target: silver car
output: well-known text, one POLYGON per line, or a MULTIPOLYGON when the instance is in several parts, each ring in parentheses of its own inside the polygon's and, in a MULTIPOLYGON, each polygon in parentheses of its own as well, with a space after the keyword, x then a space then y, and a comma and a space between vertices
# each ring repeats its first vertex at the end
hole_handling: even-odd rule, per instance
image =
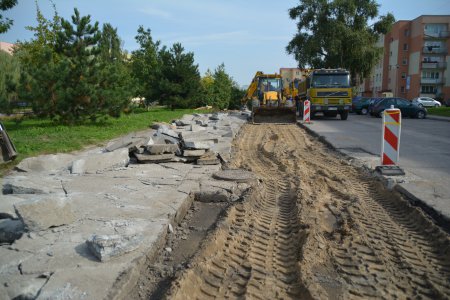
POLYGON ((429 97, 417 97, 412 100, 413 103, 421 107, 440 107, 441 105, 441 103, 440 102, 429 97))

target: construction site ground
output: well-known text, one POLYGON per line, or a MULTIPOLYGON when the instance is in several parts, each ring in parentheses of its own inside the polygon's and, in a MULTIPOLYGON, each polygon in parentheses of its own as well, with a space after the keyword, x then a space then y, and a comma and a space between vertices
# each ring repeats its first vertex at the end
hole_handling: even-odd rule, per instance
POLYGON ((450 238, 447 232, 435 224, 433 220, 418 207, 413 206, 399 192, 390 190, 367 168, 354 166, 351 159, 337 152, 297 125, 257 125, 245 124, 234 142, 235 155, 229 167, 251 170, 258 179, 239 202, 207 209, 210 220, 198 226, 199 220, 205 220, 205 204, 194 203, 191 211, 176 229, 185 235, 182 239, 174 235, 167 243, 154 263, 149 264, 142 273, 132 297, 144 299, 224 299, 326 299, 411 298, 444 299, 450 297, 450 238), (192 239, 199 243, 198 234, 204 236, 197 249, 184 241, 192 239))
MULTIPOLYGON (((448 299, 450 295, 450 236, 447 229, 419 206, 412 205, 409 199, 360 161, 339 152, 317 134, 297 124, 245 124, 245 115, 229 114, 213 121, 209 120, 203 135, 212 135, 222 159, 222 165, 204 166, 173 162, 154 164, 134 164, 97 170, 100 158, 110 154, 99 153, 94 149, 81 154, 88 170, 88 158, 94 156, 92 173, 74 174, 58 167, 80 157, 76 155, 52 157, 43 170, 40 160, 28 164, 30 169, 12 174, 3 180, 3 191, 7 186, 9 201, 15 198, 51 198, 62 195, 72 206, 72 222, 42 230, 26 232, 13 243, 0 245, 0 300, 31 295, 38 299, 339 299, 395 298, 400 299, 448 299), (86 241, 94 234, 115 238, 119 247, 113 243, 109 259, 99 260, 90 250, 86 241)), ((128 151, 119 149, 113 152, 118 162, 122 162, 128 151)), ((40 210, 43 219, 49 218, 40 210)))

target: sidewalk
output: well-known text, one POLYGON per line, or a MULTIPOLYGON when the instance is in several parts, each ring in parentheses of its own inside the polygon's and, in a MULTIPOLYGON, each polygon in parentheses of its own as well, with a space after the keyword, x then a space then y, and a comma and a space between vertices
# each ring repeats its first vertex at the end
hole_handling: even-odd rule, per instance
MULTIPOLYGON (((142 164, 130 163, 129 149, 122 148, 106 153, 102 147, 81 153, 49 155, 26 159, 20 163, 17 171, 3 179, 3 193, 0 198, 0 299, 105 299, 126 298, 127 289, 132 288, 140 271, 162 246, 167 234, 172 234, 195 198, 202 198, 219 201, 232 201, 238 198, 243 191, 249 188, 248 184, 213 179, 211 175, 221 169, 221 164, 207 165, 173 162, 142 164), (75 167, 84 170, 82 174, 74 174, 75 167)), ((209 135, 214 142, 212 150, 219 154, 222 160, 230 159, 231 143, 247 117, 239 114, 224 115, 218 120, 208 120, 201 127, 203 137, 209 135)), ((179 126, 173 129, 180 133, 194 130, 193 126, 179 126)), ((148 130, 150 137, 154 131, 148 130)))

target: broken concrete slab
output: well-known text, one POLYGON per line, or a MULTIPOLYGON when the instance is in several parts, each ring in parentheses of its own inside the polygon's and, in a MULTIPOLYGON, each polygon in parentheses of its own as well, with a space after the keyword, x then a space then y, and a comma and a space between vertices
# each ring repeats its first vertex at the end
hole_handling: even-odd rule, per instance
POLYGON ((152 155, 146 154, 142 154, 134 153, 134 155, 137 159, 139 163, 152 163, 167 162, 172 160, 175 156, 173 153, 169 154, 152 155))
POLYGON ((25 226, 28 231, 36 231, 45 230, 49 228, 69 224, 75 221, 76 218, 73 212, 70 200, 68 198, 55 195, 45 195, 29 200, 24 201, 14 205, 17 214, 25 226))
POLYGON ((24 227, 22 222, 19 220, 5 219, 1 219, 0 222, 0 243, 13 243, 13 242, 21 237, 24 231, 24 227))
POLYGON ((146 151, 151 154, 157 154, 172 153, 176 153, 179 149, 178 145, 176 144, 167 144, 163 143, 165 144, 157 144, 149 145, 145 147, 146 151))
POLYGON ((22 197, 15 195, 1 195, 0 204, 0 219, 6 219, 4 218, 14 219, 18 219, 18 217, 15 211, 14 204, 16 204, 26 200, 29 199, 29 196, 22 197))
POLYGON ((179 138, 178 133, 177 133, 173 130, 165 126, 161 126, 157 131, 155 134, 156 135, 163 135, 174 138, 178 139, 179 138))
POLYGON ((189 141, 183 140, 184 148, 191 149, 198 149, 196 150, 202 149, 207 150, 211 148, 213 144, 212 142, 208 141, 203 141, 187 140, 189 141))
MULTIPOLYGON (((0 246, 0 276, 20 275, 18 265, 22 274, 39 274, 43 271, 53 274, 39 293, 38 299, 60 299, 64 298, 81 299, 105 299, 114 298, 112 291, 121 289, 123 277, 128 285, 128 275, 133 272, 139 272, 136 266, 157 249, 161 247, 169 224, 181 219, 192 201, 194 192, 200 191, 200 182, 204 182, 205 177, 209 178, 213 172, 220 170, 220 165, 199 165, 162 162, 158 164, 133 164, 125 167, 107 169, 101 172, 74 176, 67 173, 51 177, 35 175, 31 171, 20 182, 20 187, 31 187, 25 184, 28 179, 43 192, 49 191, 69 194, 77 220, 70 225, 37 232, 26 233, 12 244, 7 252, 1 252, 4 247, 0 246), (144 238, 140 246, 135 250, 116 257, 105 263, 99 263, 97 258, 88 250, 86 241, 93 233, 97 235, 114 235, 127 236, 140 233, 144 238), (139 223, 138 227, 130 223, 139 223), (140 223, 135 220, 141 218, 140 223)), ((223 132, 215 132, 210 125, 207 131, 191 132, 194 136, 204 135, 208 138, 213 137, 221 150, 230 140, 220 138, 223 132)), ((100 153, 102 149, 93 149, 76 156, 80 159, 100 153)), ((159 134, 155 141, 161 137, 178 143, 180 139, 159 134)), ((188 160, 195 160, 199 157, 178 158, 188 160)), ((219 188, 213 185, 209 197, 214 195, 212 190, 219 188)), ((204 183, 203 189, 206 196, 208 187, 204 183)), ((172 125, 168 127, 178 133, 172 125)), ((201 119, 209 116, 201 114, 201 119)), ((229 188, 222 189, 224 194, 229 188)), ((208 125, 217 123, 208 121, 208 125)), ((16 172, 13 177, 21 174, 16 172)), ((231 199, 237 195, 231 194, 231 199)), ((16 181, 7 179, 8 182, 16 181)))
POLYGON ((38 296, 41 289, 47 282, 51 274, 42 274, 40 275, 32 275, 28 276, 22 275, 11 276, 7 278, 0 278, 0 282, 4 289, 5 294, 0 295, 0 299, 34 299, 38 296))
POLYGON ((220 113, 214 113, 208 118, 211 120, 222 120, 224 118, 224 114, 220 113))
POLYGON ((141 134, 133 133, 132 133, 127 135, 109 143, 108 144, 105 148, 105 151, 110 152, 112 152, 122 148, 128 148, 131 150, 134 148, 138 148, 140 144, 144 145, 148 143, 150 133, 148 134, 139 133, 141 134))
POLYGON ((132 251, 139 247, 143 239, 143 237, 139 235, 126 236, 116 235, 92 235, 86 242, 89 249, 100 261, 104 262, 116 257, 132 251))
POLYGON ((195 132, 206 131, 206 126, 205 128, 203 124, 201 125, 196 125, 192 124, 194 125, 190 125, 189 129, 191 132, 195 132))
POLYGON ((17 170, 21 172, 45 172, 49 174, 64 171, 68 171, 71 164, 75 157, 74 155, 68 154, 53 154, 49 155, 42 155, 40 156, 27 158, 21 161, 15 168, 17 170))
POLYGON ((41 194, 60 193, 64 193, 61 183, 61 177, 57 176, 43 176, 38 173, 31 172, 25 176, 21 175, 8 176, 4 178, 3 182, 3 186, 2 190, 3 194, 41 194))
POLYGON ((183 156, 186 157, 199 157, 205 154, 206 150, 202 149, 198 149, 200 150, 183 150, 183 156))
POLYGON ((92 154, 83 158, 74 161, 71 168, 71 174, 90 174, 104 171, 105 170, 120 167, 124 167, 128 165, 129 161, 129 153, 128 149, 119 149, 112 152, 92 154))

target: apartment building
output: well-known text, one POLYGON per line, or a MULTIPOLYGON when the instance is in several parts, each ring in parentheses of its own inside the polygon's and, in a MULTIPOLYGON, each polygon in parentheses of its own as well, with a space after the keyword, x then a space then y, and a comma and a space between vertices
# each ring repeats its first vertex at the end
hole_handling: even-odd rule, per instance
POLYGON ((364 96, 381 97, 383 92, 390 92, 395 96, 410 99, 420 96, 425 96, 445 100, 450 99, 450 57, 447 52, 450 47, 450 15, 423 15, 411 21, 404 20, 396 22, 389 33, 379 39, 378 45, 385 49, 381 60, 374 68, 370 77, 365 79, 359 89, 360 93, 364 96))

